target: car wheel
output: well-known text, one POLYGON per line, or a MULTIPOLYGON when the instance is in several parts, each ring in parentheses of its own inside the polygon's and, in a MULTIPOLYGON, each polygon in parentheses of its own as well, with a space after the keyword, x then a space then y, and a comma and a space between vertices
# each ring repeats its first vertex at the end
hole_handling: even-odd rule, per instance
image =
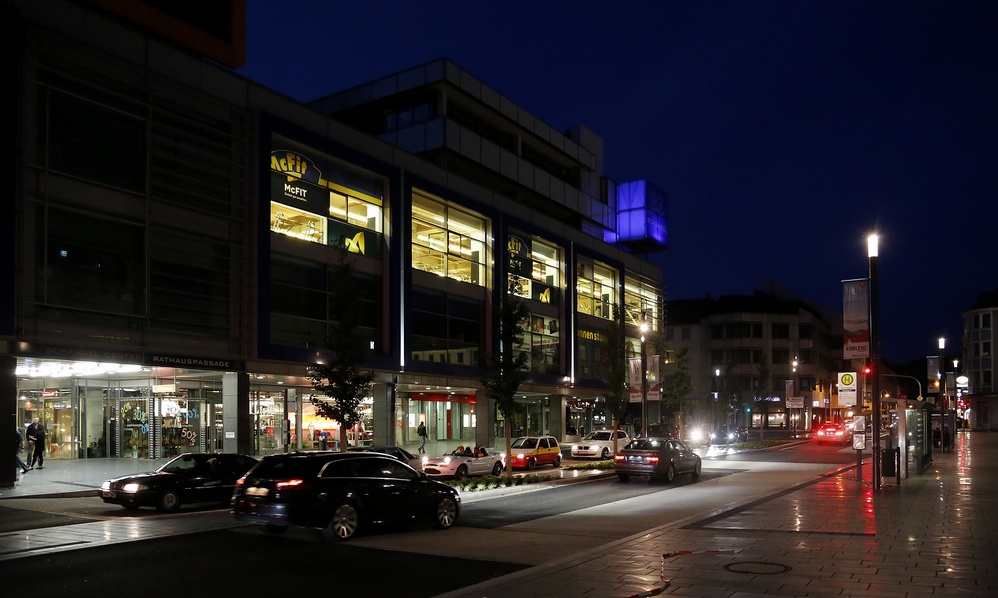
POLYGON ((675 479, 676 475, 676 470, 674 464, 669 464, 669 465, 665 473, 664 479, 667 483, 671 483, 675 479))
POLYGON ((448 529, 456 522, 458 514, 457 506, 453 499, 449 497, 444 497, 437 503, 434 521, 435 527, 439 529, 448 529))
POLYGON ((279 525, 273 524, 266 524, 264 527, 265 532, 272 535, 278 535, 282 534, 286 531, 288 526, 279 525))
POLYGON ((460 465, 455 473, 455 479, 463 479, 467 477, 468 471, 466 465, 460 465))
POLYGON ((534 470, 536 467, 536 459, 532 458, 527 461, 526 468, 529 470, 534 470))
POLYGON ((503 466, 501 461, 497 461, 494 466, 492 470, 492 475, 497 477, 501 475, 503 470, 503 466))
POLYGON ((702 470, 702 461, 698 459, 692 472, 691 473, 694 480, 696 480, 700 477, 702 470))
POLYGON ((180 508, 181 500, 179 493, 174 489, 168 489, 159 494, 156 504, 157 510, 165 512, 175 512, 180 508))
POLYGON ((600 458, 602 460, 608 460, 609 458, 609 452, 607 448, 603 448, 600 458))
POLYGON ((356 534, 360 526, 360 516, 358 511, 353 504, 344 502, 339 504, 335 509, 328 525, 322 530, 326 538, 341 541, 349 540, 356 534))
POLYGON ((629 479, 629 475, 627 474, 618 473, 618 478, 620 482, 627 482, 629 479))
POLYGON ((557 455, 554 460, 553 464, 552 464, 554 468, 559 468, 561 465, 562 460, 562 456, 561 455, 557 455))

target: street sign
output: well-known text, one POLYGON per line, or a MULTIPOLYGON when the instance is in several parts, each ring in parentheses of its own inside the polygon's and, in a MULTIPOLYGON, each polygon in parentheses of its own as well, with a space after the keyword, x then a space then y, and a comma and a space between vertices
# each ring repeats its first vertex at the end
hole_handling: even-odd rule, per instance
POLYGON ((857 433, 853 435, 853 449, 858 450, 866 450, 866 437, 864 433, 857 433))

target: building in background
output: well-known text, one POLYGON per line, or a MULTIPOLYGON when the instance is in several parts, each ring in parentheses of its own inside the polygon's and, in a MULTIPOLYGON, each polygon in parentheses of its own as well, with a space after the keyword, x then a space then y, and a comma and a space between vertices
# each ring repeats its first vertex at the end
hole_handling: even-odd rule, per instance
POLYGON ((946 381, 951 394, 954 385, 958 393, 957 408, 959 417, 966 419, 966 425, 975 430, 998 430, 998 393, 995 386, 994 331, 995 320, 998 315, 998 290, 980 295, 973 308, 963 313, 963 351, 962 360, 954 370, 966 377, 966 387, 962 387, 960 377, 955 378, 956 384, 946 381))
MULTIPOLYGON (((841 420, 851 414, 852 408, 838 404, 837 373, 846 369, 842 359, 842 315, 773 284, 752 294, 667 301, 667 323, 664 333, 666 372, 674 370, 676 357, 685 347, 689 350, 688 366, 694 388, 683 405, 686 425, 737 425, 807 431, 819 422, 831 419, 841 420)), ((850 363, 848 368, 859 367, 850 363)))

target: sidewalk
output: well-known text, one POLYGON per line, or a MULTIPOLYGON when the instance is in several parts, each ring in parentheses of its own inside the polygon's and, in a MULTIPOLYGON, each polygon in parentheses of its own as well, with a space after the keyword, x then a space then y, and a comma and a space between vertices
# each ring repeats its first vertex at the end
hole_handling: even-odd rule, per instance
POLYGON ((661 554, 677 550, 694 552, 669 559, 664 570, 672 585, 662 595, 710 597, 795 596, 917 597, 935 595, 998 596, 998 540, 998 484, 998 434, 960 431, 954 452, 935 454, 932 466, 923 474, 913 473, 898 486, 891 479, 876 495, 873 490, 871 465, 866 458, 862 484, 857 482, 855 468, 709 518, 694 518, 652 530, 556 561, 443 595, 438 598, 465 598, 529 596, 560 597, 628 597, 660 588, 661 554), (703 551, 733 551, 724 555, 703 551))

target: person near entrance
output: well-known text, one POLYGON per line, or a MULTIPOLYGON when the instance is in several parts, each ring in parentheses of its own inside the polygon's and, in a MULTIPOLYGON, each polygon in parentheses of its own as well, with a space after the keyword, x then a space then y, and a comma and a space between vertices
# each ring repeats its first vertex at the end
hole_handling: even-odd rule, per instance
POLYGON ((421 421, 417 428, 417 433, 420 438, 421 442, 420 446, 418 448, 419 453, 423 453, 427 439, 427 432, 425 424, 426 423, 421 421))
POLYGON ((37 469, 43 469, 46 434, 45 428, 38 418, 34 418, 31 425, 27 428, 28 441, 34 445, 34 451, 29 462, 29 469, 34 469, 37 461, 37 469))
POLYGON ((17 466, 22 470, 22 474, 29 471, 28 465, 21 459, 20 454, 24 447, 23 437, 19 427, 15 426, 15 457, 17 466))

